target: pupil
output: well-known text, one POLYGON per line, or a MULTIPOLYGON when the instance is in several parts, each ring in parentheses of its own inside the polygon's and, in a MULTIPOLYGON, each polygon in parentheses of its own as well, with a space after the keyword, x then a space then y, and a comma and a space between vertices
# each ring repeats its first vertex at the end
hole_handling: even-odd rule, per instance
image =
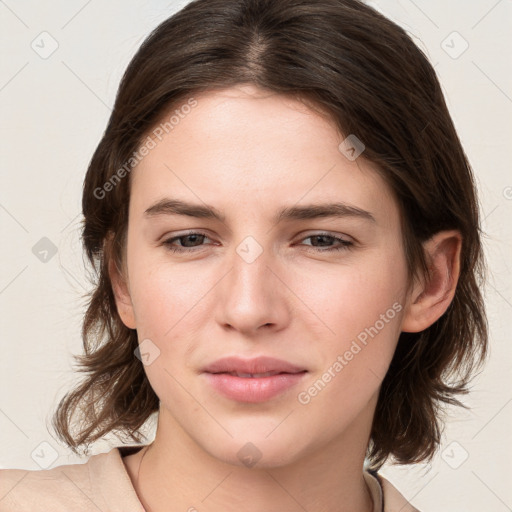
MULTIPOLYGON (((196 235, 192 234, 194 235, 188 235, 183 238, 186 240, 186 241, 192 239, 196 239, 197 242, 197 238, 203 237, 203 235, 196 235)), ((181 245, 190 246, 189 244, 186 243, 184 244, 181 245)), ((192 247, 194 243, 194 240, 192 240, 192 247)))
POLYGON ((317 235, 313 238, 316 238, 318 242, 319 239, 320 241, 320 245, 324 245, 328 245, 331 237, 326 235, 317 235), (324 243, 322 244, 321 240, 323 239, 324 241, 324 243))

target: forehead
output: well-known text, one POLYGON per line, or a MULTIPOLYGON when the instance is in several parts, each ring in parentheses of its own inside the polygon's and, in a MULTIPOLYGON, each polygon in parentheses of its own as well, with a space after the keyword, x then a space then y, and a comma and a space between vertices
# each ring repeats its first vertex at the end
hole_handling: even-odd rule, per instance
POLYGON ((232 205, 237 204, 249 211, 252 204, 260 214, 264 206, 271 208, 277 203, 333 201, 344 201, 364 209, 396 209, 391 192, 377 171, 374 165, 360 157, 351 162, 338 147, 345 137, 337 130, 334 122, 294 98, 244 85, 193 96, 195 107, 180 110, 180 105, 187 105, 189 98, 174 106, 162 119, 161 128, 174 115, 171 129, 167 128, 155 145, 132 171, 132 198, 135 206, 142 208, 150 201, 169 195, 180 199, 206 202, 212 204, 227 201, 232 205))

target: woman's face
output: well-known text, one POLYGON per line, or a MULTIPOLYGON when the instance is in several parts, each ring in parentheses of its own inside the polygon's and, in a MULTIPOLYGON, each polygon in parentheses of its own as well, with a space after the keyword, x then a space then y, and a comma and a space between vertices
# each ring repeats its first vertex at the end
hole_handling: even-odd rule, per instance
POLYGON ((240 465, 246 455, 261 459, 260 465, 281 465, 354 435, 367 439, 379 388, 393 354, 401 328, 406 299, 407 271, 401 236, 399 210, 388 186, 364 158, 338 148, 343 139, 329 121, 294 100, 246 86, 195 96, 196 106, 180 110, 167 134, 160 129, 156 144, 133 170, 126 255, 129 307, 119 308, 125 324, 137 330, 147 376, 161 403, 159 429, 182 433, 215 458, 240 465), (235 356, 245 360, 266 356, 286 361, 302 373, 265 377, 213 376, 204 369, 221 358, 235 356), (176 212, 186 204, 190 215, 176 212))

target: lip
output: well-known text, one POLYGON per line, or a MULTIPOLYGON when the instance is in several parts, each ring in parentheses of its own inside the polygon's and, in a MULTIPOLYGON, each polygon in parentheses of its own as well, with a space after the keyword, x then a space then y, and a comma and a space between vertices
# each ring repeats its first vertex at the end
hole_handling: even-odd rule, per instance
POLYGON ((235 356, 230 356, 219 359, 205 367, 202 371, 208 373, 222 373, 235 372, 249 374, 272 372, 293 374, 305 371, 306 369, 283 360, 271 357, 263 356, 250 359, 245 359, 235 356))
POLYGON ((218 360, 204 368, 203 372, 208 383, 219 393, 232 400, 249 403, 256 403, 269 400, 296 385, 304 378, 307 370, 283 360, 269 357, 260 357, 252 359, 242 359, 238 357, 227 357, 218 360), (259 374, 271 372, 276 374, 260 377, 239 377, 228 372, 236 372, 240 374, 259 374))
POLYGON ((276 375, 265 377, 239 377, 231 375, 227 373, 219 373, 215 374, 209 373, 204 374, 211 386, 217 391, 229 399, 241 402, 253 403, 264 402, 280 394, 294 386, 303 379, 307 372, 303 371, 298 373, 281 373, 276 375))

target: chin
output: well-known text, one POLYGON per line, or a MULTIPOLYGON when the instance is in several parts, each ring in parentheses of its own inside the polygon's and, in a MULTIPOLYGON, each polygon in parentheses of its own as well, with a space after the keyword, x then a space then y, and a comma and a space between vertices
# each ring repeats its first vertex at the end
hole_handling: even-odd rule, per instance
POLYGON ((248 435, 242 435, 227 439, 209 438, 202 448, 213 457, 229 465, 251 469, 269 469, 288 465, 297 460, 306 448, 298 445, 309 437, 302 434, 295 439, 291 433, 283 429, 280 436, 274 432, 268 436, 268 429, 258 435, 253 428, 247 428, 248 435))

